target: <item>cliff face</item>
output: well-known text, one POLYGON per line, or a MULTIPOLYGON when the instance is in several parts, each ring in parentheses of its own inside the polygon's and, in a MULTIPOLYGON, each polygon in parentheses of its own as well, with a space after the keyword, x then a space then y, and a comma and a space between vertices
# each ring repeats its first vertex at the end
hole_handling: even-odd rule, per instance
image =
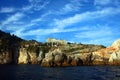
POLYGON ((16 55, 18 51, 17 52, 17 47, 18 49, 20 45, 18 44, 22 41, 24 41, 22 39, 17 37, 18 36, 12 35, 11 35, 8 33, 6 33, 2 31, 0 31, 0 64, 6 64, 13 63, 15 60, 15 63, 17 59, 16 55))
POLYGON ((96 59, 95 58, 93 62, 94 64, 100 64, 100 63, 94 63, 94 62, 101 62, 102 64, 110 64, 110 65, 120 65, 120 39, 117 40, 115 42, 113 42, 113 44, 110 47, 107 47, 107 48, 96 51, 95 52, 93 52, 93 57, 96 57, 96 59), (96 57, 97 56, 97 57, 96 57))
MULTIPOLYGON (((38 43, 37 46, 37 47, 35 47, 37 45, 33 45, 35 46, 33 48, 35 48, 37 49, 33 49, 35 51, 34 52, 32 51, 30 52, 29 50, 29 46, 32 44, 30 44, 25 48, 21 48, 19 52, 18 64, 30 64, 28 63, 35 64, 40 64, 42 66, 70 66, 87 65, 98 65, 115 64, 119 64, 120 58, 120 57, 119 40, 118 40, 114 42, 111 47, 105 48, 104 46, 98 45, 92 45, 76 44, 73 43, 69 44, 63 44, 65 45, 60 44, 60 45, 57 43, 52 43, 54 42, 47 44, 49 43, 42 44, 38 46, 38 43), (45 46, 47 47, 42 47, 45 46)), ((32 48, 30 48, 31 51, 32 49, 32 48)))
MULTIPOLYGON (((42 66, 76 66, 80 65, 89 64, 89 63, 92 64, 93 56, 91 53, 91 52, 96 51, 100 49, 105 48, 104 46, 98 45, 86 45, 82 44, 68 43, 64 44, 55 42, 52 41, 52 43, 50 42, 42 43, 38 43, 35 41, 22 41, 21 44, 21 46, 18 51, 18 60, 17 64, 40 64, 42 66)), ((59 40, 54 40, 59 42, 61 41, 59 40)))
POLYGON ((20 48, 18 59, 18 62, 16 63, 21 64, 41 64, 42 59, 43 61, 44 55, 41 50, 39 53, 33 52, 26 51, 28 50, 25 48, 20 48), (37 54, 38 54, 38 55, 37 56, 37 54))
POLYGON ((64 40, 60 40, 49 38, 48 38, 46 43, 40 43, 34 40, 26 41, 19 38, 14 35, 11 35, 7 33, 5 33, 1 31, 0 34, 0 64, 14 63, 15 64, 40 64, 42 66, 71 66, 82 65, 87 59, 89 63, 90 62, 88 58, 89 53, 100 49, 105 47, 98 45, 87 45, 83 44, 67 43, 68 42, 64 40))
POLYGON ((46 43, 41 43, 34 40, 32 40, 26 41, 19 38, 14 35, 11 35, 7 33, 0 31, 0 64, 11 64, 9 63, 18 64, 38 64, 42 66, 72 66, 89 65, 97 65, 116 64, 120 64, 120 40, 116 40, 110 47, 106 48, 105 47, 101 45, 83 44, 70 43, 64 40, 58 40, 50 38, 48 38, 46 43))
POLYGON ((38 59, 40 55, 39 56, 38 43, 35 41, 22 41, 19 49, 18 56, 18 60, 17 64, 37 64, 38 60, 36 59, 38 59))

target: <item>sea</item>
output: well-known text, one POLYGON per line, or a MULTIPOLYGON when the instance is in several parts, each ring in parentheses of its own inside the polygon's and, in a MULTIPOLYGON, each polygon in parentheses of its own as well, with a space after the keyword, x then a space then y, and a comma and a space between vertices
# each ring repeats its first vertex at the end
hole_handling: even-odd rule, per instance
POLYGON ((46 67, 42 67, 39 65, 0 65, 0 80, 120 80, 120 66, 86 66, 70 67, 51 67, 53 68, 46 67))

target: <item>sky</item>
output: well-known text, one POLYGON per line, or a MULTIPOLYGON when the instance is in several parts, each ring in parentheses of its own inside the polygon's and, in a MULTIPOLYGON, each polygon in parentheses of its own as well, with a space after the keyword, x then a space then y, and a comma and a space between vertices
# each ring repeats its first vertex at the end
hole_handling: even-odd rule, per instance
POLYGON ((114 41, 120 38, 120 0, 0 0, 0 30, 14 34, 24 39, 29 40, 33 39, 41 42, 45 42, 47 38, 65 39, 66 40, 70 42, 73 42, 87 44, 101 44, 106 46, 110 46, 114 41))

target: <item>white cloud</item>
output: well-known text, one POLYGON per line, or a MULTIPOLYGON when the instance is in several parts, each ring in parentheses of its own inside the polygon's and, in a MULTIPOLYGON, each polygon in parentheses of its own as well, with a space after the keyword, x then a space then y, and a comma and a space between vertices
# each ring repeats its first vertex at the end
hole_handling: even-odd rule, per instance
POLYGON ((13 21, 15 22, 11 22, 15 25, 21 25, 26 23, 22 21, 17 22, 19 21, 13 21))
POLYGON ((43 0, 45 1, 41 0, 29 0, 29 2, 30 4, 22 7, 22 8, 8 7, 4 7, 0 9, 0 13, 9 13, 17 11, 22 12, 26 12, 33 13, 33 10, 38 11, 45 8, 50 2, 50 0, 43 0))
POLYGON ((30 11, 28 10, 32 9, 33 6, 31 5, 27 6, 25 6, 20 10, 23 11, 21 10, 26 11, 30 11))
POLYGON ((79 30, 75 28, 71 29, 60 29, 62 30, 55 28, 48 29, 50 28, 47 29, 41 29, 31 30, 24 33, 25 32, 21 32, 25 29, 21 29, 20 31, 13 32, 13 34, 17 34, 17 35, 22 37, 23 36, 40 36, 47 35, 55 33, 69 32, 77 31, 79 30), (19 32, 19 33, 18 34, 18 32, 19 32))
POLYGON ((80 41, 84 44, 97 44, 99 45, 110 46, 113 42, 114 41, 116 40, 110 37, 105 37, 107 38, 101 38, 91 39, 84 41, 86 40, 80 41))
POLYGON ((106 8, 102 10, 99 10, 91 12, 87 12, 79 14, 77 14, 74 16, 61 20, 55 19, 55 24, 54 22, 55 26, 56 26, 60 28, 62 28, 66 27, 70 25, 72 25, 79 22, 88 21, 93 19, 102 18, 106 16, 114 15, 120 13, 120 9, 118 8, 106 8))
POLYGON ((112 29, 111 28, 107 26, 101 26, 103 25, 99 26, 93 27, 88 27, 88 30, 84 31, 85 32, 80 32, 75 35, 75 37, 82 39, 86 39, 84 38, 88 39, 86 38, 92 39, 101 38, 109 36, 112 36, 113 34, 112 29))
POLYGON ((113 0, 95 0, 94 3, 96 5, 107 5, 113 2, 111 1, 113 0))
MULTIPOLYGON (((27 31, 23 31, 26 30, 30 25, 29 23, 29 26, 27 25, 21 28, 16 31, 15 31, 11 34, 15 34, 20 37, 32 36, 36 37, 40 36, 39 37, 43 36, 41 37, 48 35, 56 33, 62 33, 69 32, 73 32, 85 30, 88 30, 88 27, 83 27, 79 29, 77 28, 71 28, 63 29, 59 29, 58 27, 43 29, 41 28, 27 31), (27 26, 28 26, 28 27, 27 28, 27 26)), ((37 38, 37 40, 38 40, 38 39, 37 38)))
POLYGON ((3 7, 2 9, 1 7, 0 13, 10 13, 15 11, 17 9, 10 7, 12 8, 8 7, 3 7))
POLYGON ((20 12, 16 13, 13 15, 9 17, 4 21, 2 22, 2 26, 9 24, 13 22, 15 22, 21 19, 22 17, 23 19, 24 14, 22 13, 18 13, 20 12))
POLYGON ((22 36, 23 34, 22 33, 24 31, 24 28, 20 28, 19 26, 16 26, 15 29, 17 30, 11 33, 11 34, 14 34, 17 35, 18 37, 21 37, 21 38, 24 37, 22 36), (19 29, 18 29, 19 28, 19 29))
POLYGON ((60 14, 64 14, 70 12, 72 12, 80 10, 80 9, 82 5, 80 0, 71 0, 71 2, 66 4, 67 5, 63 5, 65 6, 61 9, 59 9, 61 10, 56 13, 60 14))
POLYGON ((53 13, 50 11, 46 13, 35 19, 31 20, 31 23, 37 23, 38 22, 39 24, 40 21, 44 21, 44 18, 49 15, 53 13))
POLYGON ((6 30, 15 31, 19 31, 20 27, 21 26, 12 25, 10 25, 5 28, 6 30))
POLYGON ((45 1, 41 0, 29 0, 29 1, 31 5, 23 8, 26 10, 28 10, 33 9, 38 11, 46 7, 50 2, 50 0, 43 0, 45 1))
MULTIPOLYGON (((32 28, 37 25, 39 25, 39 23, 45 19, 42 19, 51 13, 52 12, 47 12, 49 13, 46 13, 37 18, 33 19, 28 22, 22 22, 20 19, 25 16, 25 15, 21 13, 17 13, 9 17, 4 21, 3 20, 2 25, 5 30, 8 30, 13 31, 12 34, 16 34, 17 36, 21 37, 26 34, 22 34, 23 32, 31 29, 32 28)), ((29 31, 28 31, 28 35, 31 35, 33 35, 31 33, 29 34, 29 31)), ((2 27, 0 28, 1 30, 2 28, 2 27)), ((43 30, 44 32, 44 29, 43 30)))
POLYGON ((34 13, 34 11, 40 11, 42 9, 46 8, 46 7, 50 2, 50 0, 43 0, 45 1, 41 0, 28 0, 30 4, 26 6, 23 6, 20 10, 20 11, 30 13, 34 13))
POLYGON ((97 10, 98 9, 102 9, 104 7, 113 6, 114 7, 118 7, 119 9, 120 5, 120 1, 118 0, 95 0, 94 3, 94 4, 97 10))
POLYGON ((22 8, 8 7, 4 7, 0 9, 0 13, 9 13, 17 11, 22 12, 26 12, 33 13, 33 10, 38 11, 45 8, 50 2, 50 0, 43 0, 45 1, 41 0, 29 0, 29 2, 30 4, 22 7, 22 8))
MULTIPOLYGON (((11 34, 16 33, 17 33, 17 36, 19 32, 22 32, 26 30, 31 28, 37 24, 38 23, 33 23, 29 22, 31 23, 26 22, 25 24, 25 22, 17 21, 11 21, 11 22, 7 24, 3 24, 5 25, 0 29, 5 29, 6 30, 14 32, 11 34)), ((19 35, 19 37, 20 37, 20 36, 19 35)))
POLYGON ((68 14, 72 12, 74 13, 75 12, 80 11, 84 6, 85 8, 85 4, 88 4, 89 0, 69 0, 69 2, 64 5, 62 5, 64 6, 56 11, 54 11, 55 16, 57 13, 57 15, 64 14, 68 14))

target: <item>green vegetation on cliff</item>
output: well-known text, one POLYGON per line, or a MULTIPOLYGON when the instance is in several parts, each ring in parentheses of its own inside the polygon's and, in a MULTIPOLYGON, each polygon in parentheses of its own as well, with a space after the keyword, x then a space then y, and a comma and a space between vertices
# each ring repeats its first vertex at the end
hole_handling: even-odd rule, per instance
POLYGON ((101 45, 85 44, 78 43, 80 44, 74 43, 70 43, 64 40, 59 40, 51 38, 49 38, 47 42, 44 43, 35 41, 36 40, 24 40, 14 35, 9 34, 11 33, 6 33, 2 31, 0 31, 0 64, 4 64, 13 62, 20 63, 27 63, 25 64, 32 63, 37 63, 41 64, 45 62, 46 61, 51 62, 49 63, 53 64, 53 62, 57 64, 55 61, 59 62, 61 64, 67 65, 65 64, 72 65, 70 64, 75 65, 79 64, 79 62, 83 64, 82 59, 82 58, 86 58, 86 56, 89 55, 85 53, 90 53, 105 48, 105 46, 101 45), (49 61, 53 60, 52 61, 52 62, 49 61))
POLYGON ((9 34, 11 33, 6 33, 0 30, 0 51, 8 51, 14 46, 19 44, 22 40, 22 39, 14 35, 9 34))

